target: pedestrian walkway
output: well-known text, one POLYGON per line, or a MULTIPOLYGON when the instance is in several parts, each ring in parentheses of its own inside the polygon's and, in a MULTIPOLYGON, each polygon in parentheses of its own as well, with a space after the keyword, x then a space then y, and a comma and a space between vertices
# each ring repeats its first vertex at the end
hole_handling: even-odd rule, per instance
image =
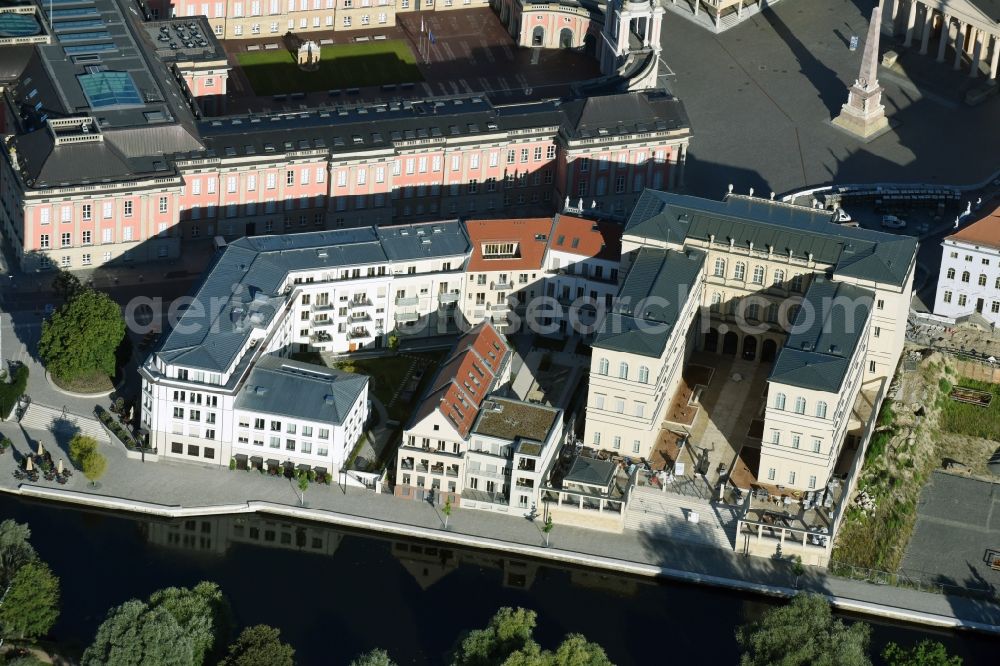
POLYGON ((93 438, 100 442, 110 442, 109 438, 97 419, 74 414, 63 409, 44 405, 32 402, 19 422, 22 428, 30 430, 40 430, 52 433, 67 440, 76 434, 82 434, 93 438))

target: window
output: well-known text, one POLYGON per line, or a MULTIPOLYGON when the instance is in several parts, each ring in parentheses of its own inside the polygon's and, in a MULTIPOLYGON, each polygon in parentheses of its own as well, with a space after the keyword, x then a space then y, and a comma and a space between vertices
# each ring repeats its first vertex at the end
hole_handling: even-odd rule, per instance
POLYGON ((627 363, 621 361, 619 368, 619 378, 623 379, 627 379, 629 370, 627 363))
POLYGON ((287 170, 286 173, 286 185, 290 186, 295 184, 294 170, 287 170))
POLYGON ((803 281, 802 275, 795 275, 792 279, 790 289, 794 291, 800 292, 802 291, 803 281))
POLYGON ((880 337, 881 328, 875 325, 874 330, 874 335, 875 339, 880 337))
POLYGON ((991 312, 994 313, 1000 313, 1000 301, 993 301, 991 305, 991 312))
POLYGON ((124 203, 124 217, 131 217, 133 213, 133 202, 127 199, 124 203))
POLYGON ((788 477, 788 484, 791 484, 790 485, 795 483, 796 475, 795 471, 790 471, 788 477))
POLYGON ((967 296, 964 294, 960 294, 958 300, 958 305, 961 306, 965 306, 967 302, 967 296))
POLYGON ((83 265, 90 265, 91 263, 91 254, 85 252, 82 256, 82 261, 83 265))
POLYGON ((598 372, 602 375, 608 375, 609 369, 609 361, 605 358, 601 358, 599 361, 599 367, 598 372))
POLYGON ((61 247, 70 247, 72 243, 71 240, 71 233, 67 232, 61 233, 61 247))
POLYGON ((595 394, 595 407, 598 409, 604 409, 605 396, 600 394, 595 394))
POLYGON ((800 414, 804 414, 806 407, 806 402, 804 398, 800 396, 796 398, 795 407, 795 413, 800 414))
POLYGON ((613 439, 613 448, 617 450, 621 449, 621 437, 616 435, 613 439))
POLYGON ((168 198, 164 196, 160 196, 158 204, 160 214, 161 213, 166 213, 168 210, 168 198))
POLYGON ((72 221, 72 206, 63 206, 61 209, 61 222, 67 223, 72 221))
POLYGON ((41 208, 39 211, 39 224, 46 225, 50 223, 50 209, 46 208, 41 208))
POLYGON ((946 303, 950 303, 952 302, 953 292, 949 291, 945 291, 943 295, 943 301, 946 303))
POLYGON ((819 438, 814 438, 813 441, 813 452, 818 454, 821 450, 822 444, 822 440, 818 439, 819 438))
POLYGON ((968 283, 970 280, 970 274, 967 270, 962 273, 961 281, 964 283, 968 283))
POLYGON ((641 444, 640 440, 634 440, 633 443, 633 450, 632 448, 633 453, 637 454, 640 452, 641 444))
POLYGON ((816 488, 817 478, 816 476, 811 476, 809 477, 808 488, 810 489, 814 489, 816 488))
POLYGON ((623 414, 625 410, 625 403, 624 399, 620 398, 615 398, 615 412, 623 414))
POLYGON ((800 436, 797 434, 793 434, 792 437, 792 448, 795 449, 799 449, 800 447, 800 436))
POLYGON ((745 280, 746 267, 744 263, 739 262, 735 265, 734 274, 734 279, 742 281, 745 280))
POLYGON ((92 220, 92 209, 91 204, 83 204, 81 208, 82 220, 87 221, 92 220))
POLYGON ((725 277, 726 264, 725 260, 721 258, 717 258, 715 261, 714 270, 714 277, 725 277))
POLYGON ((105 219, 110 219, 113 214, 113 202, 105 202, 102 206, 102 217, 105 219))
POLYGON ((774 468, 769 468, 767 477, 769 481, 771 481, 775 480, 776 474, 776 469, 774 468))
POLYGON ((649 379, 649 371, 648 367, 644 366, 640 366, 639 371, 638 379, 640 383, 644 383, 644 384, 648 383, 649 379))
POLYGON ((980 274, 978 280, 978 285, 981 286, 986 286, 987 282, 987 276, 984 274, 980 274))
POLYGON ((771 443, 776 445, 780 443, 780 439, 781 433, 777 430, 771 430, 771 443))
POLYGON ((778 393, 775 397, 774 405, 776 409, 781 410, 785 410, 786 396, 782 393, 778 393))
POLYGON ((827 403, 823 401, 817 402, 816 413, 816 417, 821 419, 825 419, 827 415, 827 403))
POLYGON ((91 244, 92 240, 92 232, 89 230, 84 230, 82 233, 82 243, 86 245, 91 244))
POLYGON ((784 270, 778 269, 773 272, 772 285, 775 287, 782 288, 784 281, 784 270))
POLYGON ((42 234, 39 238, 39 245, 40 249, 50 249, 50 236, 47 234, 42 234))
POLYGON ((759 265, 755 266, 752 280, 753 284, 763 285, 764 281, 764 267, 759 265))
POLYGON ((187 448, 187 455, 196 457, 199 456, 200 451, 200 447, 196 445, 191 445, 189 444, 187 448))
POLYGON ((878 310, 883 310, 884 308, 885 303, 884 299, 878 299, 876 303, 876 306, 878 310))
POLYGON ((635 416, 639 418, 644 418, 644 412, 645 404, 638 402, 635 405, 635 416))

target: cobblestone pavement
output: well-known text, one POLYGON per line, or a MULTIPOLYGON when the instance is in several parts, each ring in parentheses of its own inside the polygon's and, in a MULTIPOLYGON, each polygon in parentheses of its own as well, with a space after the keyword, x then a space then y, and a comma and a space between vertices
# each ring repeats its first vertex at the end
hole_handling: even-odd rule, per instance
MULTIPOLYGON (((871 3, 848 0, 797 0, 780 4, 717 36, 690 22, 668 14, 664 21, 662 41, 666 85, 685 102, 694 132, 685 173, 689 193, 719 199, 731 182, 740 193, 753 186, 758 193, 783 192, 826 183, 881 182, 975 183, 987 179, 998 167, 994 157, 1000 150, 1000 133, 995 130, 1000 107, 1000 95, 973 109, 960 101, 969 82, 965 72, 950 72, 950 55, 941 66, 931 56, 903 57, 904 68, 890 72, 881 67, 879 80, 886 88, 884 100, 889 118, 900 123, 897 129, 865 145, 828 124, 846 100, 847 89, 857 76, 863 49, 852 52, 846 46, 852 34, 864 38, 871 3)), ((883 36, 881 50, 902 49, 883 36)))
MULTIPOLYGON (((108 469, 97 488, 90 487, 78 471, 66 486, 40 482, 44 486, 165 505, 196 507, 237 504, 253 500, 296 506, 299 500, 293 482, 255 473, 169 462, 147 463, 127 459, 123 450, 104 444, 101 451, 108 457, 108 469)), ((579 553, 691 572, 701 580, 732 579, 788 589, 795 579, 787 562, 745 557, 722 549, 701 548, 670 540, 670 534, 642 533, 628 530, 621 536, 557 525, 550 537, 554 555, 579 553)), ((947 617, 956 616, 968 621, 1000 626, 1000 607, 964 597, 951 597, 897 588, 890 588, 827 576, 821 569, 810 569, 800 581, 803 588, 864 603, 884 604, 947 617)), ((428 504, 352 488, 342 491, 337 485, 312 487, 306 494, 307 507, 316 512, 317 519, 336 520, 330 512, 353 518, 362 517, 391 524, 422 527, 433 530, 444 529, 439 509, 428 504)), ((539 521, 532 522, 519 517, 458 509, 451 515, 449 531, 488 540, 499 548, 495 540, 538 547, 544 543, 539 521)), ((66 441, 56 442, 50 433, 35 431, 24 433, 17 424, 2 423, 0 432, 12 438, 15 451, 0 458, 0 489, 12 492, 18 485, 11 472, 29 445, 25 437, 41 440, 56 458, 65 456, 66 441)))

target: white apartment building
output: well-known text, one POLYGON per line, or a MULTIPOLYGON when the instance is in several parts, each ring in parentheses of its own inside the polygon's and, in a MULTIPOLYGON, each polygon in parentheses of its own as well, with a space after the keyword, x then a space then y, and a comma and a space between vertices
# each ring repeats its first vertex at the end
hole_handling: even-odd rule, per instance
POLYGON ((952 319, 978 314, 995 326, 1000 322, 1000 206, 985 216, 944 239, 942 243, 941 265, 938 274, 934 313, 952 319))
MULTIPOLYGON (((142 424, 157 451, 166 457, 227 465, 235 453, 254 455, 273 448, 271 419, 251 415, 255 408, 266 408, 247 393, 247 386, 266 387, 282 378, 272 372, 253 382, 252 376, 269 353, 284 356, 307 351, 341 352, 384 346, 395 325, 397 308, 392 289, 398 273, 402 289, 437 291, 442 284, 461 285, 468 242, 461 225, 453 221, 381 229, 367 228, 278 236, 248 237, 230 244, 208 272, 190 305, 172 325, 158 348, 139 369, 143 381, 142 424), (264 433, 254 426, 260 417, 268 422, 264 433)), ((318 437, 321 423, 332 415, 324 403, 316 406, 323 417, 310 424, 307 414, 295 414, 296 437, 286 437, 289 424, 281 421, 281 450, 287 459, 303 452, 300 440, 311 444, 303 465, 322 448, 313 437, 300 438, 304 427, 318 437), (294 453, 286 440, 296 441, 294 453)), ((358 414, 345 406, 347 398, 340 396, 333 407, 344 416, 342 439, 358 434, 358 414)), ((416 312, 419 320, 435 319, 441 304, 437 298, 422 298, 405 312, 416 312)), ((337 462, 338 449, 331 438, 325 448, 331 466, 337 462)), ((367 411, 359 417, 361 426, 367 417, 367 411)), ((332 375, 322 381, 335 382, 332 375)))

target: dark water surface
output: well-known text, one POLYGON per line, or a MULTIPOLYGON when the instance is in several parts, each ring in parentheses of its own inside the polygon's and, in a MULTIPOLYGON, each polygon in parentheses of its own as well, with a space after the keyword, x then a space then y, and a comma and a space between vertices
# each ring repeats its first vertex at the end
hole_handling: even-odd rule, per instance
MULTIPOLYGON (((554 647, 567 632, 580 632, 602 645, 617 664, 735 664, 739 658, 734 629, 773 604, 771 600, 711 588, 558 567, 529 560, 507 558, 500 553, 444 548, 427 543, 391 540, 381 536, 335 530, 322 526, 249 516, 231 516, 181 521, 149 520, 5 498, 0 501, 0 519, 12 518, 31 524, 33 545, 62 580, 63 612, 52 634, 59 643, 81 648, 88 644, 109 607, 167 586, 190 586, 203 579, 217 582, 231 602, 239 625, 266 623, 281 628, 282 637, 295 646, 299 664, 347 664, 359 652, 383 646, 399 664, 442 664, 456 636, 466 629, 484 626, 499 606, 516 604, 538 611, 536 638, 545 647, 554 647)), ((996 663, 1000 640, 976 634, 930 631, 921 627, 874 623, 873 653, 892 640, 909 643, 931 635, 970 664, 996 663)))

